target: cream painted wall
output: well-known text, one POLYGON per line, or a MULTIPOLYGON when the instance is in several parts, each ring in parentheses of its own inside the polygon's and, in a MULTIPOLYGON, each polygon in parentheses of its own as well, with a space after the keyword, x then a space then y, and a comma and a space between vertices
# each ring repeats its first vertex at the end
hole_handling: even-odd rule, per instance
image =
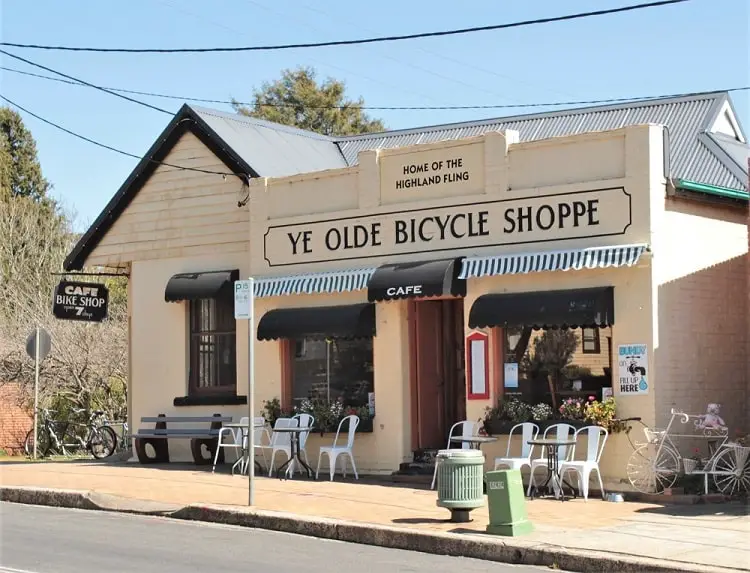
MULTIPOLYGON (((140 417, 162 414, 179 416, 201 416, 220 413, 238 418, 247 415, 247 406, 173 406, 173 398, 186 396, 188 385, 188 318, 187 303, 166 303, 163 292, 170 277, 182 272, 239 269, 241 276, 247 275, 249 263, 245 254, 237 253, 221 254, 217 253, 211 256, 134 262, 131 270, 129 300, 131 323, 130 420, 135 432, 140 426, 140 417)), ((247 322, 238 322, 237 343, 237 394, 247 395, 247 328, 242 328, 247 322)), ((190 461, 189 440, 169 440, 170 456, 173 461, 190 461)))
MULTIPOLYGON (((650 239, 652 160, 661 153, 661 126, 636 126, 605 132, 556 138, 540 142, 516 143, 516 133, 491 133, 459 143, 451 141, 400 149, 361 153, 358 167, 290 177, 257 179, 251 182, 251 273, 258 277, 347 269, 404 261, 437 259, 463 255, 496 254, 646 242, 650 239), (592 216, 598 223, 590 226, 585 215, 574 229, 567 220, 565 229, 505 232, 505 210, 550 205, 557 211, 559 202, 598 201, 592 216), (432 240, 397 244, 396 221, 465 213, 473 217, 474 230, 479 232, 481 212, 486 212, 485 235, 459 238, 441 236, 435 223, 425 227, 432 235, 432 240), (331 250, 324 239, 331 228, 352 230, 356 224, 371 229, 378 224, 379 234, 364 247, 331 250), (443 183, 439 176, 447 170, 448 160, 461 156, 469 177, 464 181, 443 183), (438 178, 433 184, 396 191, 394 186, 399 177, 434 177, 438 178), (317 191, 324 179, 326 192, 337 199, 326 211, 317 191), (424 166, 426 172, 405 176, 402 170, 409 166, 424 166), (307 252, 302 248, 305 232, 309 240, 307 252), (341 203, 354 205, 358 207, 339 209, 341 203), (476 181, 484 181, 483 189, 476 188, 476 181)), ((461 232, 467 228, 466 218, 457 224, 461 232)), ((663 180, 660 166, 652 165, 663 180)))
POLYGON ((668 198, 664 215, 664 231, 655 242, 654 271, 658 286, 659 309, 658 318, 662 339, 657 360, 657 375, 662 382, 657 402, 658 422, 665 424, 671 407, 680 408, 691 413, 704 413, 708 402, 722 403, 722 416, 732 430, 747 427, 748 397, 747 364, 748 283, 747 270, 748 236, 746 212, 743 208, 718 206, 677 198, 668 198))

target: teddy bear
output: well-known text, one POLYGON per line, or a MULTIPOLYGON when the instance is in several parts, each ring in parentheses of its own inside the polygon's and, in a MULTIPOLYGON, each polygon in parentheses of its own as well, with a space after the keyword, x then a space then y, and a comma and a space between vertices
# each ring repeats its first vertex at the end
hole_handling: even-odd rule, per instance
POLYGON ((719 415, 721 404, 709 403, 707 407, 707 412, 703 415, 695 422, 695 426, 700 429, 714 429, 721 430, 726 429, 725 422, 719 415))

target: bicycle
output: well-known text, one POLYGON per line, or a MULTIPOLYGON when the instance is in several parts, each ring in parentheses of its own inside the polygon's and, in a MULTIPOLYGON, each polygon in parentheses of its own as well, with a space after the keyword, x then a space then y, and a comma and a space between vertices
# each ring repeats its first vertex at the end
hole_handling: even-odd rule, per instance
MULTIPOLYGON (((117 436, 112 428, 99 425, 98 420, 104 416, 104 411, 93 411, 89 416, 87 422, 83 423, 68 420, 64 421, 53 420, 50 415, 57 412, 53 410, 41 409, 41 423, 38 428, 37 445, 37 452, 41 457, 45 457, 53 450, 63 455, 67 455, 80 449, 86 449, 97 459, 102 459, 110 456, 114 453, 117 441, 117 436), (80 430, 86 428, 85 438, 81 436, 80 430)), ((25 451, 28 457, 33 455, 34 439, 34 429, 28 432, 25 442, 25 451)), ((86 411, 85 409, 72 409, 73 414, 80 414, 86 411)))
POLYGON ((648 494, 661 493, 666 489, 672 487, 680 475, 701 475, 704 479, 704 492, 708 494, 708 475, 712 476, 714 484, 719 491, 727 496, 750 491, 750 448, 728 440, 728 429, 722 426, 710 427, 703 424, 705 415, 689 415, 679 410, 671 409, 671 417, 666 429, 651 429, 638 417, 617 420, 621 422, 636 421, 642 424, 646 442, 633 444, 628 432, 628 438, 634 450, 628 461, 627 472, 629 483, 639 492, 648 494), (709 457, 697 459, 682 456, 673 438, 707 439, 708 445, 709 457), (690 420, 694 421, 694 428, 700 432, 677 433, 673 432, 674 423, 688 424, 690 420))
POLYGON ((102 422, 102 426, 113 430, 116 436, 116 444, 115 451, 123 451, 130 448, 130 440, 128 434, 128 425, 126 421, 116 422, 105 419, 102 422), (122 427, 121 431, 119 433, 114 427, 122 427))

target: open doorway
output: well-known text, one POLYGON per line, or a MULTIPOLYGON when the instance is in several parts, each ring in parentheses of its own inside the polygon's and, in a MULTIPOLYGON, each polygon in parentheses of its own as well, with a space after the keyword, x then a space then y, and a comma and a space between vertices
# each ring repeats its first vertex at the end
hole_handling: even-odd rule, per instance
POLYGON ((412 449, 415 451, 445 449, 448 432, 452 424, 466 417, 464 351, 464 328, 463 299, 417 300, 410 303, 411 328, 410 347, 412 369, 411 396, 412 449))

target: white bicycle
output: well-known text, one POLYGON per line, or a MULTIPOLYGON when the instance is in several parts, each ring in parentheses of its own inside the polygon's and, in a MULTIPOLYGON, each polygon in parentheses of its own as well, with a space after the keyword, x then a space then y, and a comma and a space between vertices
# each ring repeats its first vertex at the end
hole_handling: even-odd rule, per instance
POLYGON ((646 442, 634 444, 635 450, 628 460, 627 469, 628 478, 633 488, 642 493, 661 493, 672 486, 680 475, 701 475, 704 479, 704 492, 708 493, 708 477, 711 476, 718 491, 726 495, 733 495, 750 492, 750 448, 728 440, 728 429, 723 426, 705 426, 705 415, 690 415, 678 410, 671 409, 671 417, 666 429, 653 429, 643 424, 640 418, 631 418, 623 421, 639 421, 643 426, 646 442), (708 458, 683 456, 673 440, 678 439, 706 440, 709 454, 708 458), (688 424, 692 420, 692 429, 688 424))

